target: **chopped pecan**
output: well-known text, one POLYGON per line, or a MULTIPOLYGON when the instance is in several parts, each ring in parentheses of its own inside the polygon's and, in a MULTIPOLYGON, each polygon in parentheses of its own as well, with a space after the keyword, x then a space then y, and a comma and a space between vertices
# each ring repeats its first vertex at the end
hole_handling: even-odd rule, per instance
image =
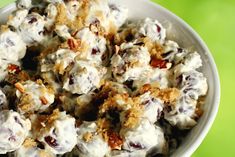
POLYGON ((70 49, 71 50, 76 51, 80 48, 81 42, 80 40, 69 38, 71 39, 68 39, 67 43, 70 49))
POLYGON ((15 86, 17 89, 18 90, 22 93, 26 92, 25 91, 25 90, 22 84, 18 82, 19 83, 15 83, 15 86))
POLYGON ((152 57, 150 65, 155 68, 161 68, 159 69, 167 68, 167 64, 168 62, 164 60, 153 58, 152 57))
POLYGON ((43 105, 47 105, 48 104, 48 100, 43 96, 41 96, 40 99, 43 105))
POLYGON ((123 140, 118 133, 117 133, 113 131, 108 131, 108 143, 112 150, 115 149, 120 150, 123 144, 123 140))

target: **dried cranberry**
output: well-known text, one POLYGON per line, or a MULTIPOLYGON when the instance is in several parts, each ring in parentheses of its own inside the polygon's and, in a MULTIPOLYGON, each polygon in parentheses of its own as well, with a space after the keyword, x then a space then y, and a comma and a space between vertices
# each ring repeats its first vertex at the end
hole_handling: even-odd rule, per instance
POLYGON ((107 55, 106 54, 103 54, 101 58, 103 62, 105 59, 106 61, 107 55))
POLYGON ((54 138, 50 136, 47 136, 43 139, 47 142, 45 143, 48 143, 49 146, 54 147, 58 146, 58 144, 56 140, 55 138, 54 140, 54 138))
POLYGON ((130 142, 129 145, 134 148, 137 149, 144 149, 144 148, 140 143, 136 143, 130 142))
POLYGON ((161 27, 158 25, 156 25, 157 29, 157 32, 160 33, 161 31, 161 27))
POLYGON ((90 54, 95 55, 99 53, 100 53, 100 52, 99 48, 93 48, 92 51, 93 52, 90 54))
POLYGON ((69 85, 70 85, 74 84, 75 80, 74 82, 74 77, 75 76, 71 75, 69 77, 69 85))
POLYGON ((14 74, 19 74, 21 70, 20 67, 14 64, 9 64, 8 67, 8 72, 14 74))
POLYGON ((167 61, 159 59, 152 58, 151 63, 150 63, 152 67, 157 68, 164 69, 162 68, 167 68, 167 61))
POLYGON ((176 83, 179 85, 182 83, 183 77, 182 75, 178 76, 176 79, 176 83))
POLYGON ((30 24, 34 24, 32 23, 37 22, 37 18, 33 17, 32 17, 28 23, 30 24))

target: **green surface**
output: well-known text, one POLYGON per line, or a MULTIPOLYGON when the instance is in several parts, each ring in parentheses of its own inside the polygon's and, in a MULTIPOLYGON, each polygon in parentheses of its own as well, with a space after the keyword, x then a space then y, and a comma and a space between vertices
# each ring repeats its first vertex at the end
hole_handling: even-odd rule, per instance
MULTIPOLYGON (((194 154, 193 157, 230 157, 235 156, 235 114, 233 110, 235 110, 235 97, 233 94, 235 87, 234 79, 235 75, 235 32, 235 0, 153 0, 166 8, 167 8, 176 14, 183 19, 193 27, 200 35, 208 45, 214 57, 219 70, 220 77, 221 81, 221 86, 222 90, 221 101, 219 112, 215 122, 212 128, 206 138, 198 149, 194 154)), ((0 0, 0 6, 3 6, 10 2, 13 2, 13 0, 0 0)))
POLYGON ((166 8, 170 10, 183 19, 195 29, 204 40, 206 42, 212 53, 216 62, 219 71, 221 83, 221 100, 219 112, 212 128, 206 138, 195 153, 194 152, 193 157, 230 157, 235 156, 235 114, 233 110, 235 110, 235 97, 233 94, 235 87, 234 79, 235 75, 235 44, 234 40, 235 32, 235 0, 153 0, 166 8))

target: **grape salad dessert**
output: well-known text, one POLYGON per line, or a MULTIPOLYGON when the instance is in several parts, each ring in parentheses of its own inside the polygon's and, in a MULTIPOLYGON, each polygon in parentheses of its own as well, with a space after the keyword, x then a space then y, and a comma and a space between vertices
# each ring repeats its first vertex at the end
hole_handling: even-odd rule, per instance
POLYGON ((146 17, 145 19, 133 20, 128 19, 128 9, 108 0, 17 0, 17 8, 9 17, 6 23, 1 25, 0 34, 0 155, 12 157, 122 157, 169 156, 177 149, 188 132, 196 125, 198 120, 202 115, 203 98, 207 95, 208 88, 207 79, 199 69, 204 65, 198 52, 191 51, 182 47, 175 41, 169 40, 166 34, 168 30, 157 20, 146 17))

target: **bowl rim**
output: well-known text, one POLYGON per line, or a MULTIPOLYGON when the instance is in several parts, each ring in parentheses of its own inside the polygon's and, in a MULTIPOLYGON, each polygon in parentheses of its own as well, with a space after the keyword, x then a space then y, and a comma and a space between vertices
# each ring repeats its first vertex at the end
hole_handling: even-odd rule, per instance
MULTIPOLYGON (((210 115, 207 120, 208 121, 205 121, 203 125, 203 129, 201 130, 197 139, 193 141, 191 141, 191 145, 189 145, 183 149, 183 155, 181 154, 179 155, 187 157, 192 155, 200 145, 203 141, 211 128, 214 122, 219 109, 221 93, 221 89, 220 80, 219 76, 218 69, 215 62, 211 52, 208 47, 204 41, 194 29, 182 19, 172 12, 164 7, 155 2, 153 2, 149 0, 138 0, 140 1, 144 1, 150 5, 156 6, 154 7, 157 9, 158 9, 162 10, 171 16, 181 24, 185 28, 183 29, 188 29, 188 30, 194 37, 199 43, 205 51, 205 52, 208 57, 208 61, 211 65, 212 74, 213 74, 215 88, 214 92, 214 96, 212 104, 212 107, 209 114, 210 115)), ((173 153, 172 156, 177 156, 177 154, 173 153)))
MULTIPOLYGON (((200 145, 205 138, 211 128, 213 123, 214 123, 219 107, 221 95, 221 88, 219 75, 218 70, 211 52, 208 47, 203 40, 195 30, 188 24, 185 21, 169 10, 155 2, 153 2, 149 0, 137 0, 147 4, 150 5, 154 6, 155 8, 163 11, 174 18, 177 21, 186 29, 190 32, 199 43, 205 51, 205 52, 208 57, 208 61, 210 64, 214 80, 214 86, 215 86, 213 102, 212 103, 212 107, 210 111, 209 116, 203 125, 203 129, 201 130, 200 131, 199 135, 194 141, 190 141, 190 145, 188 145, 182 150, 183 154, 180 154, 180 156, 187 157, 192 155, 200 145)), ((1 8, 0 9, 0 15, 5 14, 15 9, 16 8, 16 4, 17 3, 13 2, 1 8)), ((174 153, 170 156, 176 156, 178 155, 174 153)))

